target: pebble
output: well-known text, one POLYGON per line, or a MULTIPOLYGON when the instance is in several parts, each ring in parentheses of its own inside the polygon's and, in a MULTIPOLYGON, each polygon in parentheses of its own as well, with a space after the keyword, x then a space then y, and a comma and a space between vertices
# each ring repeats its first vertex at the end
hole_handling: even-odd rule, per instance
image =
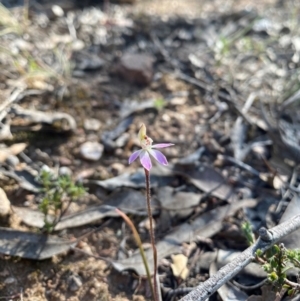
POLYGON ((147 85, 151 83, 154 73, 153 68, 153 64, 155 60, 153 56, 147 54, 127 53, 122 56, 118 65, 117 70, 118 75, 122 77, 131 83, 139 85, 147 85))
POLYGON ((95 119, 86 119, 84 122, 84 129, 87 130, 93 131, 97 131, 99 130, 101 126, 101 122, 99 120, 95 119))
POLYGON ((5 140, 9 140, 13 139, 13 137, 11 133, 10 125, 6 124, 3 124, 0 128, 0 141, 5 140))
POLYGON ((12 277, 9 277, 5 279, 4 282, 6 284, 12 284, 16 282, 16 278, 12 277))
POLYGON ((88 243, 84 242, 81 241, 78 245, 78 248, 85 252, 86 253, 91 254, 92 256, 93 252, 91 248, 88 243))
POLYGON ((103 145, 97 142, 84 142, 80 147, 80 153, 83 158, 87 160, 96 161, 100 159, 103 153, 104 148, 103 145))
POLYGON ((93 168, 88 168, 90 169, 85 169, 81 171, 76 175, 76 179, 77 181, 81 181, 81 180, 93 177, 93 176, 95 173, 95 169, 93 168))
POLYGON ((260 144, 253 146, 252 149, 253 153, 259 157, 259 158, 262 157, 266 157, 264 158, 268 157, 269 154, 268 149, 265 145, 258 145, 260 144))
POLYGON ((65 166, 66 165, 71 165, 72 163, 73 162, 69 159, 65 157, 61 157, 60 156, 59 161, 60 164, 65 166))
POLYGON ((61 7, 57 5, 53 5, 52 7, 52 11, 54 15, 58 17, 62 17, 64 16, 64 12, 62 8, 61 7))
POLYGON ((75 291, 79 290, 79 289, 82 285, 82 281, 80 276, 76 275, 71 275, 68 280, 69 284, 69 287, 70 291, 76 292, 75 291))
POLYGON ((9 155, 6 159, 6 163, 11 166, 13 167, 17 166, 20 162, 17 156, 13 155, 9 155))
POLYGON ((63 166, 59 168, 59 175, 64 176, 72 176, 72 171, 69 167, 63 166))
POLYGON ((0 215, 1 217, 6 216, 10 213, 10 202, 5 192, 1 187, 0 189, 0 215))
POLYGON ((119 175, 124 171, 125 167, 123 164, 116 162, 110 165, 111 169, 111 170, 114 175, 114 176, 118 176, 119 175))
POLYGON ((122 148, 126 145, 130 138, 130 134, 128 133, 123 133, 122 135, 115 140, 115 147, 122 148))
MULTIPOLYGON (((82 52, 76 51, 78 52, 74 52, 72 57, 75 62, 75 66, 76 70, 95 70, 100 68, 105 65, 105 61, 101 58, 94 54, 89 53, 88 55, 83 52, 82 52)), ((78 49, 80 46, 78 42, 77 45, 73 45, 73 47, 77 46, 78 49)))
POLYGON ((85 45, 85 44, 82 40, 78 40, 78 39, 72 42, 72 50, 76 51, 80 51, 80 50, 84 49, 85 45))

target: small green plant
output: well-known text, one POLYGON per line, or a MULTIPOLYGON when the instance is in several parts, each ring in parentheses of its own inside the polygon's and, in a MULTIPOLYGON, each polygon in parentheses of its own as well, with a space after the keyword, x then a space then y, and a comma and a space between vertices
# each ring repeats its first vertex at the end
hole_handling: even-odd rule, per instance
POLYGON ((243 222, 241 226, 241 229, 243 233, 246 238, 249 245, 251 245, 255 242, 255 238, 254 234, 252 230, 251 224, 247 221, 245 222, 243 222))
POLYGON ((274 287, 278 292, 285 288, 288 292, 288 295, 293 296, 300 292, 300 283, 293 282, 287 279, 287 270, 294 268, 300 269, 300 250, 290 250, 285 248, 283 244, 275 245, 264 254, 259 249, 256 253, 256 259, 262 266, 267 275, 269 281, 274 287))
POLYGON ((50 233, 54 231, 56 226, 61 219, 65 214, 72 203, 85 194, 86 190, 81 184, 74 183, 70 177, 66 175, 56 177, 54 174, 46 170, 42 170, 40 174, 38 179, 42 186, 41 191, 43 195, 42 200, 39 206, 39 210, 44 214, 44 232, 50 233))
POLYGON ((219 41, 217 43, 218 50, 220 55, 223 56, 228 55, 230 51, 230 47, 232 46, 232 41, 231 43, 230 39, 225 36, 220 36, 219 41))
POLYGON ((157 98, 159 99, 155 99, 154 103, 154 107, 159 111, 165 107, 166 105, 166 101, 162 98, 157 98))

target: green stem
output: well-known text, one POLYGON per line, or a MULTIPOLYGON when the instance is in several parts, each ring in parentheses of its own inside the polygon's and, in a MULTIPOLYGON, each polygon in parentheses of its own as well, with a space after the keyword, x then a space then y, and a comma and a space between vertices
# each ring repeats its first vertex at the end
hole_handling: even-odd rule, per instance
POLYGON ((128 226, 130 227, 140 251, 140 252, 146 272, 148 281, 150 286, 153 298, 155 299, 155 292, 152 284, 150 271, 148 265, 148 263, 146 257, 139 234, 134 225, 130 219, 125 213, 118 209, 116 209, 116 210, 120 216, 124 219, 128 226))
POLYGON ((150 185, 150 174, 148 170, 144 168, 145 173, 146 189, 146 197, 148 214, 150 225, 149 233, 150 235, 151 243, 153 251, 154 271, 154 290, 155 294, 154 295, 154 299, 155 301, 159 301, 159 296, 157 280, 157 250, 155 244, 155 235, 154 231, 152 215, 151 204, 150 185))

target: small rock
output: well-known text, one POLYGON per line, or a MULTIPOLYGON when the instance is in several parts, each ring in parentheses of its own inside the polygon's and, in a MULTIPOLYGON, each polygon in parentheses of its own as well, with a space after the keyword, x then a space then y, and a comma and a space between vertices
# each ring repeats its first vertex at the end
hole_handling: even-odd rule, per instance
POLYGON ((5 140, 9 140, 13 139, 13 137, 11 133, 10 126, 11 125, 6 124, 2 124, 4 125, 0 126, 0 141, 5 140))
POLYGON ((70 291, 76 292, 75 291, 79 290, 79 289, 82 285, 82 281, 80 276, 76 275, 71 275, 68 280, 69 284, 69 287, 70 291))
POLYGON ((93 131, 97 131, 99 130, 101 126, 101 122, 99 120, 95 119, 86 119, 84 122, 84 129, 87 130, 93 131))
POLYGON ((0 190, 0 215, 1 217, 6 216, 10 213, 10 202, 7 197, 5 192, 1 187, 0 190))
POLYGON ((92 256, 93 252, 91 248, 88 243, 80 241, 82 242, 78 243, 77 247, 86 253, 91 254, 92 256))
POLYGON ((12 277, 9 277, 5 279, 4 282, 6 284, 12 284, 16 282, 16 278, 12 277))
POLYGON ((111 170, 114 175, 115 176, 116 176, 120 175, 123 171, 125 167, 123 164, 116 162, 111 165, 111 170))
POLYGON ((133 84, 142 85, 148 85, 152 80, 154 71, 153 70, 153 64, 155 60, 153 56, 145 54, 128 53, 123 55, 117 68, 117 73, 126 80, 133 84))
POLYGON ((72 171, 69 167, 63 166, 59 168, 59 175, 64 176, 70 176, 72 175, 72 171))
POLYGON ((100 68, 104 66, 105 65, 105 61, 101 58, 95 54, 83 52, 84 51, 74 51, 72 55, 72 59, 75 63, 75 69, 78 70, 85 70, 83 71, 91 70, 95 70, 100 68))
POLYGON ((98 166, 96 172, 95 177, 101 180, 105 180, 111 177, 112 177, 110 173, 108 172, 107 168, 106 168, 102 166, 98 166))
POLYGON ((103 146, 103 145, 97 142, 86 142, 80 146, 80 153, 84 159, 94 161, 96 161, 100 159, 102 155, 104 147, 103 146))
POLYGON ((72 162, 69 158, 65 157, 59 157, 59 163, 62 165, 66 166, 67 165, 71 165, 72 163, 72 162))
POLYGON ((269 153, 268 149, 265 145, 261 145, 257 144, 259 145, 254 145, 252 148, 253 153, 259 158, 264 157, 264 158, 268 157, 269 153))
POLYGON ((98 137, 99 137, 98 134, 94 133, 90 133, 86 136, 84 141, 97 141, 98 137))
POLYGON ((251 189, 247 187, 245 187, 238 189, 238 191, 240 196, 240 200, 241 199, 253 198, 253 194, 252 189, 251 189))
POLYGON ((9 155, 6 159, 6 163, 13 167, 14 167, 20 163, 20 162, 17 156, 13 155, 9 155))
POLYGON ((115 140, 115 147, 122 148, 123 148, 128 141, 129 141, 130 137, 129 133, 123 133, 122 135, 115 140))
POLYGON ((51 9, 52 9, 53 14, 58 17, 62 17, 64 16, 64 12, 62 8, 61 7, 57 5, 53 5, 51 9))
POLYGON ((85 169, 79 172, 76 176, 76 181, 82 181, 84 179, 90 178, 94 176, 95 172, 95 169, 93 168, 88 168, 90 169, 85 169))
POLYGON ((77 51, 79 51, 85 48, 85 44, 82 40, 78 40, 78 39, 72 42, 72 50, 77 51))

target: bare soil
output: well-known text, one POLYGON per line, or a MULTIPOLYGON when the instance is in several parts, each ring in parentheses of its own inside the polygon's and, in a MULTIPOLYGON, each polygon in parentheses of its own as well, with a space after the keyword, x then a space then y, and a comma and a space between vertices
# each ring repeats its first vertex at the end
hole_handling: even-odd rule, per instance
MULTIPOLYGON (((218 155, 233 156, 231 129, 239 116, 235 106, 242 108, 251 93, 256 93, 264 104, 281 104, 298 86, 299 51, 297 42, 289 42, 297 36, 299 5, 291 1, 251 1, 191 0, 187 1, 157 0, 140 1, 130 4, 102 4, 97 8, 89 7, 79 10, 75 7, 69 10, 69 24, 60 17, 50 15, 44 20, 43 12, 30 11, 28 20, 23 20, 23 7, 12 9, 15 18, 27 28, 22 34, 0 37, 2 46, 11 50, 10 62, 6 58, 6 54, 0 50, 0 88, 0 106, 9 98, 13 90, 22 87, 26 90, 43 92, 22 97, 18 103, 21 107, 46 112, 64 112, 73 117, 77 125, 75 132, 64 131, 62 122, 36 130, 32 124, 26 124, 22 116, 11 115, 10 122, 13 138, 3 142, 6 146, 22 142, 28 144, 18 165, 11 168, 15 170, 28 165, 32 167, 46 165, 56 171, 66 166, 75 180, 80 179, 88 189, 87 195, 69 208, 69 214, 102 204, 111 193, 93 182, 133 173, 139 168, 138 162, 128 166, 128 156, 139 146, 136 136, 141 122, 147 125, 149 135, 154 141, 175 143, 175 147, 164 150, 170 164, 174 164, 204 146, 205 152, 201 162, 209 165, 220 172, 230 187, 239 188, 239 197, 247 190, 249 198, 262 199, 264 194, 280 200, 280 189, 266 181, 262 183, 235 164, 226 162, 218 155), (149 85, 138 86, 119 77, 116 66, 123 53, 128 51, 150 53, 155 58, 153 79, 149 85), (140 105, 150 99, 159 101, 151 107, 134 111, 130 125, 122 130, 120 146, 108 147, 102 139, 105 132, 114 130, 120 122, 125 103, 140 105), (104 61, 103 66, 89 70, 78 69, 76 74, 68 71, 74 67, 67 64, 81 51, 89 52, 87 59, 96 56, 104 61), (80 146, 87 141, 97 141, 105 146, 100 160, 94 161, 85 160, 80 153, 80 146), (65 42, 74 31, 84 45, 83 49, 65 42), (86 130, 85 122, 91 119, 99 120, 101 126, 96 130, 86 130), (217 97, 220 91, 231 97, 231 103, 217 97), (49 74, 30 71, 29 62, 32 68, 48 70, 49 74), (86 25, 75 25, 81 13, 86 25), (253 22, 262 20, 254 30, 253 22), (54 49, 58 52, 51 55, 48 49, 54 49), (102 14, 94 25, 97 14, 102 14), (49 71, 45 65, 55 67, 49 71), (58 70, 55 76, 50 73, 54 70, 58 70)), ((112 266, 109 261, 122 259, 126 251, 128 258, 137 249, 130 232, 120 218, 109 217, 85 226, 54 232, 55 236, 71 240, 82 237, 75 249, 41 261, 0 254, 0 299, 32 301, 52 300, 89 301, 132 300, 141 301, 150 299, 150 291, 145 279, 129 271, 118 272, 112 266)), ((240 209, 232 216, 226 218, 222 229, 212 237, 201 240, 189 255, 189 278, 183 280, 173 276, 170 266, 171 260, 168 256, 160 265, 164 300, 172 300, 167 294, 168 289, 191 287, 208 278, 209 272, 195 263, 202 254, 217 248, 243 250, 248 245, 239 228, 247 213, 240 209)), ((188 218, 166 217, 156 214, 157 240, 182 223, 191 221, 201 214, 231 202, 199 190, 183 176, 176 174, 169 185, 177 191, 200 193, 202 201, 194 207, 188 218)), ((12 205, 38 210, 39 194, 22 188, 19 182, 1 173, 0 184, 12 205)), ((2 218, 1 227, 40 233, 38 229, 29 226, 12 211, 7 219, 2 218)), ((269 132, 253 122, 246 131, 247 141, 263 141, 269 132)), ((146 247, 149 241, 146 217, 132 214, 131 218, 139 229, 146 247)), ((255 154, 250 154, 245 162, 262 173, 270 172, 255 154)), ((274 206, 268 205, 269 225, 277 223, 279 219, 274 206)), ((263 121, 257 101, 251 109, 249 115, 263 121)), ((274 150, 268 146, 261 149, 271 158, 274 150)), ((1 170, 10 170, 5 160, 1 170)), ((157 199, 158 190, 153 188, 153 198, 157 199)), ((181 168, 183 172, 190 172, 188 165, 181 168)), ((214 294, 212 301, 221 298, 214 294)), ((12 28, 7 24, 1 28, 12 28)))

